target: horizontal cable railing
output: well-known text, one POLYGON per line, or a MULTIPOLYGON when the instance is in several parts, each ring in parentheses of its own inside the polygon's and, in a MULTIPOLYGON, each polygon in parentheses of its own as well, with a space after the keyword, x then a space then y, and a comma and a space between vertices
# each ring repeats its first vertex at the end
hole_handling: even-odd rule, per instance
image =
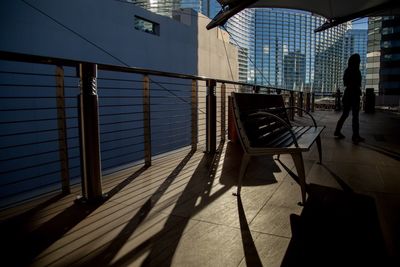
MULTIPOLYGON (((41 195, 53 190, 60 190, 62 186, 64 167, 61 161, 67 161, 67 157, 63 159, 61 155, 71 155, 71 163, 78 161, 72 157, 80 154, 75 152, 72 144, 77 143, 78 137, 76 120, 77 116, 76 93, 64 91, 77 89, 78 80, 74 75, 76 69, 70 68, 61 74, 59 67, 44 64, 24 63, 1 61, 0 66, 0 133, 0 194, 1 208, 18 201, 41 195), (60 137, 60 127, 59 123, 61 112, 66 125, 62 129, 66 132, 64 137, 60 137), (57 79, 63 79, 65 84, 62 93, 57 85, 57 79), (67 151, 66 142, 70 142, 71 152, 67 151), (68 106, 64 104, 68 101, 68 106)), ((70 172, 75 173, 75 182, 81 176, 71 168, 70 172)), ((67 180, 74 180, 72 174, 67 180)))
POLYGON ((0 209, 52 192, 69 193, 72 185, 81 186, 82 196, 87 199, 102 197, 102 184, 112 191, 114 183, 110 180, 104 180, 107 174, 141 165, 150 166, 153 157, 160 158, 185 148, 214 153, 219 142, 226 139, 228 125, 228 98, 232 92, 255 92, 284 95, 287 103, 310 108, 310 96, 301 98, 302 92, 293 92, 277 88, 257 87, 245 83, 137 68, 133 68, 5 52, 0 53, 0 209))

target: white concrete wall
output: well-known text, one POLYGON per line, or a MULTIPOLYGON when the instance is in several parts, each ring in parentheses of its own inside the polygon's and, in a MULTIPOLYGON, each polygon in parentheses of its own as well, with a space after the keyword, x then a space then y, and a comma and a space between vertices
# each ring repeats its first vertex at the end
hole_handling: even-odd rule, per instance
POLYGON ((204 76, 217 78, 221 79, 238 81, 238 52, 237 48, 229 43, 229 37, 228 33, 218 28, 215 28, 211 30, 206 30, 206 25, 209 23, 210 19, 199 13, 198 24, 198 56, 199 54, 198 65, 199 75, 204 76))

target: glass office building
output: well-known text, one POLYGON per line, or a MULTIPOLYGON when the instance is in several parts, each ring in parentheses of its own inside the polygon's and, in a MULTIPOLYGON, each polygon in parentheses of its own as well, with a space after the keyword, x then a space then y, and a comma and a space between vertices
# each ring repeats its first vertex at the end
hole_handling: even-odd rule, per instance
POLYGON ((374 88, 375 93, 379 93, 379 83, 380 61, 381 48, 380 45, 381 41, 381 37, 382 17, 372 17, 374 18, 369 18, 368 23, 368 38, 367 57, 366 72, 367 70, 366 81, 366 88, 374 88))
POLYGON ((360 55, 361 62, 360 63, 360 69, 362 77, 362 88, 365 88, 366 82, 366 65, 367 51, 368 33, 368 29, 349 29, 346 33, 344 38, 343 61, 344 62, 342 72, 342 74, 347 66, 346 62, 347 64, 348 59, 352 54, 357 53, 360 55))
MULTIPOLYGON (((342 85, 344 37, 350 24, 343 24, 319 33, 313 33, 315 29, 324 23, 325 19, 305 11, 270 8, 258 8, 244 10, 230 19, 225 26, 230 35, 230 42, 238 47, 239 81, 257 84, 257 85, 299 90, 312 90, 317 93, 330 94, 342 85)), ((130 1, 154 12, 172 17, 172 10, 178 8, 191 8, 212 18, 220 9, 217 1, 175 0, 160 1, 156 0, 132 0, 130 1)))
POLYGON ((314 29, 323 24, 325 20, 319 16, 315 16, 308 12, 295 10, 279 9, 255 9, 255 27, 254 50, 255 70, 254 83, 262 85, 271 86, 289 89, 303 90, 308 89, 318 93, 330 93, 340 86, 342 73, 342 65, 343 37, 349 25, 344 24, 319 33, 314 33, 314 29))
POLYGON ((254 41, 255 37, 254 34, 255 22, 254 18, 255 12, 251 9, 246 9, 231 18, 225 26, 225 28, 230 35, 230 42, 238 47, 238 72, 239 81, 243 82, 252 83, 254 82, 255 73, 254 66, 255 62, 254 55, 255 54, 254 47, 254 41))
POLYGON ((386 17, 380 17, 370 18, 368 25, 368 43, 367 66, 367 76, 366 87, 373 88, 375 92, 381 95, 400 95, 400 17, 396 16, 388 16, 386 17))
POLYGON ((220 5, 217 1, 213 0, 125 0, 126 2, 130 2, 157 14, 172 17, 174 10, 181 8, 191 8, 198 12, 203 14, 209 17, 213 17, 220 9, 220 5))

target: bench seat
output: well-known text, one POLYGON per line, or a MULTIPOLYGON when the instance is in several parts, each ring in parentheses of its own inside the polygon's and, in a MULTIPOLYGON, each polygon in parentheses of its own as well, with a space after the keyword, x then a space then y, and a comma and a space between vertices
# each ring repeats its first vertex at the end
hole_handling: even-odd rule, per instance
POLYGON ((234 114, 237 131, 244 153, 242 160, 238 181, 237 195, 240 195, 242 180, 251 157, 258 156, 290 154, 294 161, 298 175, 302 194, 302 202, 304 203, 306 199, 306 187, 304 165, 302 153, 310 150, 311 146, 317 142, 320 163, 322 161, 321 140, 320 135, 325 127, 317 125, 315 120, 309 112, 303 110, 312 120, 312 125, 302 125, 292 126, 287 113, 287 109, 298 108, 296 107, 285 107, 282 95, 251 94, 245 93, 232 93, 234 114))

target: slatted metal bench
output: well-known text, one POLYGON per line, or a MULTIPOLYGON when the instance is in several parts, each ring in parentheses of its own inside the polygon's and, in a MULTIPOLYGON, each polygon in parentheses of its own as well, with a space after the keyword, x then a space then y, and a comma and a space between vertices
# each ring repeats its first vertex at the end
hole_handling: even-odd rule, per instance
POLYGON ((232 93, 234 115, 236 128, 244 153, 242 159, 238 180, 237 195, 240 195, 244 175, 251 157, 273 155, 290 154, 292 157, 296 168, 302 195, 302 203, 304 204, 306 200, 306 187, 304 163, 302 153, 309 150, 316 141, 319 154, 319 160, 320 164, 322 160, 321 141, 320 134, 326 126, 318 126, 315 120, 311 114, 305 110, 295 107, 285 107, 282 95, 253 94, 245 93, 232 93), (309 125, 293 126, 289 119, 287 111, 291 109, 298 109, 308 115, 313 124, 309 125))

